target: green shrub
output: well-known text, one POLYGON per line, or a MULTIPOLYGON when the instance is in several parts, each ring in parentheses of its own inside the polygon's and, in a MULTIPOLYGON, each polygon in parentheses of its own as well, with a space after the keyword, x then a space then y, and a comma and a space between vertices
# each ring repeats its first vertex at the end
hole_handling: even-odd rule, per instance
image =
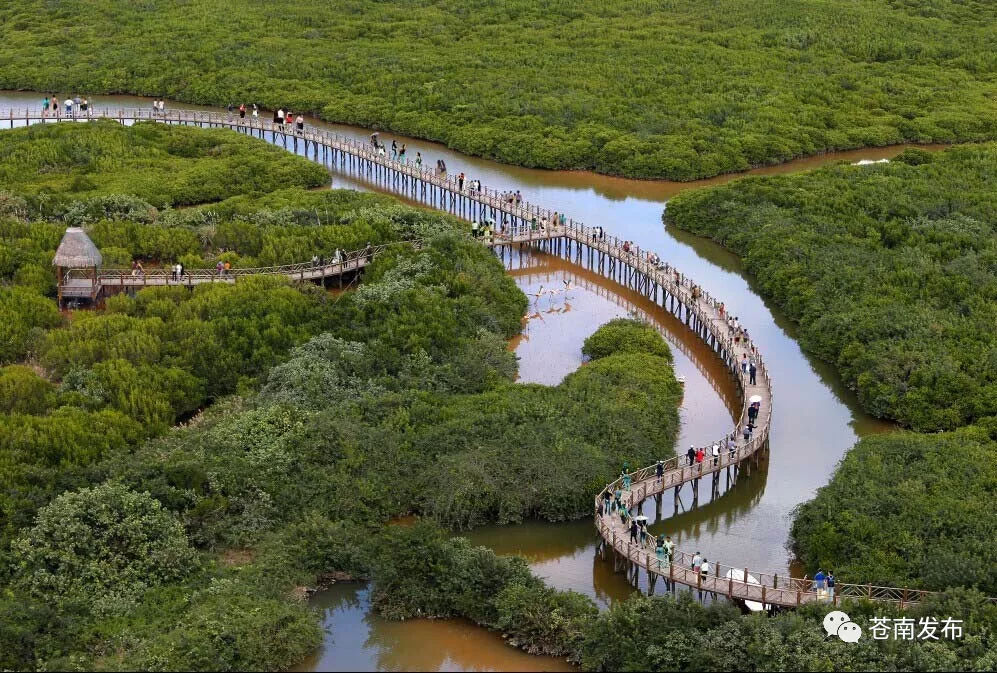
POLYGON ((671 362, 672 358, 670 350, 653 326, 636 320, 619 318, 608 322, 585 340, 582 350, 583 354, 593 360, 617 353, 644 353, 661 357, 671 362))
POLYGON ((182 578, 194 567, 194 554, 178 521, 156 501, 147 495, 133 492, 121 485, 107 484, 62 495, 40 510, 35 525, 15 542, 13 549, 19 569, 16 581, 41 599, 57 602, 81 602, 92 606, 94 613, 118 613, 127 609, 147 588, 182 578))
POLYGON ((28 366, 12 365, 0 369, 0 412, 41 415, 51 409, 56 399, 55 386, 41 377, 28 366))

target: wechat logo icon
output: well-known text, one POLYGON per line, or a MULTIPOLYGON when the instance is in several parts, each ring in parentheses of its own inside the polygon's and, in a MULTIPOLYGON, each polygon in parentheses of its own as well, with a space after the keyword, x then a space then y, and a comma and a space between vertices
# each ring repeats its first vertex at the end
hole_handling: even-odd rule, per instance
POLYGON ((832 611, 826 615, 823 621, 823 627, 828 636, 837 636, 843 641, 849 643, 854 643, 859 641, 862 635, 862 631, 861 627, 851 621, 848 615, 841 611, 832 611))

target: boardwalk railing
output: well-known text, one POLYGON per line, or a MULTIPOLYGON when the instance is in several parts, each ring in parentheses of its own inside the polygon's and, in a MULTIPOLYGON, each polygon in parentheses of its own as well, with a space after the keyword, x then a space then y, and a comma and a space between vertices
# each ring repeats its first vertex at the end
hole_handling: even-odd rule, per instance
MULTIPOLYGON (((811 579, 786 577, 712 561, 710 575, 694 571, 690 553, 676 549, 670 559, 657 556, 652 536, 634 543, 624 525, 632 515, 628 509, 665 490, 728 469, 734 470, 767 447, 771 416, 772 382, 760 353, 752 347, 746 333, 734 332, 724 305, 681 273, 655 256, 613 236, 607 236, 601 227, 588 227, 549 210, 524 201, 517 195, 482 187, 471 189, 471 181, 415 163, 393 159, 374 145, 325 130, 222 112, 172 109, 163 113, 146 108, 122 109, 93 108, 67 117, 62 110, 44 113, 39 109, 10 109, 6 115, 12 128, 17 123, 69 122, 105 118, 121 122, 150 121, 231 129, 283 141, 304 142, 305 157, 310 151, 317 161, 320 149, 339 153, 407 180, 429 185, 443 193, 478 205, 477 215, 489 211, 503 216, 488 244, 524 244, 563 239, 605 255, 645 278, 645 293, 669 297, 687 323, 722 359, 741 387, 744 404, 734 432, 712 443, 720 446, 720 454, 690 466, 681 456, 666 460, 662 477, 656 476, 656 466, 644 467, 626 476, 630 483, 620 512, 603 511, 594 518, 598 532, 615 552, 655 576, 715 594, 773 605, 791 606, 820 601, 839 603, 842 599, 866 599, 904 606, 922 601, 931 591, 842 583, 836 585, 833 598, 817 591, 811 579), (749 394, 758 394, 763 400, 755 431, 746 442, 737 442, 737 428, 746 424, 749 394), (752 352, 756 366, 756 384, 750 384, 738 369, 738 353, 752 352)), ((292 265, 254 269, 231 269, 232 275, 278 274, 305 279, 315 269, 309 261, 292 265)), ((129 284, 130 272, 102 272, 108 283, 129 284)), ((218 271, 201 269, 188 272, 205 283, 218 280, 218 271)), ((623 477, 607 485, 610 492, 623 488, 623 477)), ((168 279, 171 272, 157 270, 152 277, 168 279)), ((359 264, 356 250, 352 262, 359 264)), ((601 497, 595 498, 598 511, 601 497)))
MULTIPOLYGON (((179 280, 172 268, 155 268, 139 272, 131 269, 102 269, 96 276, 96 283, 101 287, 164 285, 174 284, 185 285, 219 282, 232 282, 241 277, 265 275, 279 275, 290 279, 309 280, 339 275, 365 267, 377 254, 390 247, 403 243, 419 245, 419 241, 401 241, 347 252, 338 260, 321 260, 266 267, 254 267, 222 269, 185 269, 179 280)), ((88 269, 70 269, 63 277, 64 284, 93 282, 88 269)))

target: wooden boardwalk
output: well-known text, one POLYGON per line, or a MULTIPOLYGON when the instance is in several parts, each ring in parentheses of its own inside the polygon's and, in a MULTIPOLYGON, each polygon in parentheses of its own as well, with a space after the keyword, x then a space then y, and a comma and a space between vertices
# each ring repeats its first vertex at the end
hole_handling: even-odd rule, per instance
MULTIPOLYGON (((43 116, 39 109, 7 110, 10 125, 86 121, 105 117, 123 123, 146 121, 229 129, 265 139, 330 167, 364 176, 396 194, 473 221, 494 221, 495 237, 483 242, 502 251, 510 246, 535 247, 570 260, 637 291, 680 320, 718 355, 740 390, 741 408, 736 425, 706 445, 706 461, 690 466, 684 456, 669 459, 659 480, 653 465, 629 474, 630 488, 623 489, 623 478, 606 485, 609 492, 622 489, 625 513, 600 512, 601 492, 595 499, 595 526, 603 541, 603 553, 612 553, 618 563, 647 572, 652 592, 659 579, 669 586, 684 585, 701 591, 770 606, 790 606, 833 600, 816 591, 811 580, 788 577, 718 562, 709 555, 711 571, 705 576, 692 570, 692 554, 676 549, 671 559, 657 557, 650 535, 644 544, 632 541, 624 521, 649 498, 659 499, 671 488, 677 500, 680 486, 691 483, 697 496, 700 480, 709 479, 712 496, 717 497, 722 480, 728 488, 767 451, 772 409, 772 381, 761 354, 755 350, 756 380, 752 384, 740 370, 741 356, 751 352, 751 342, 737 336, 728 324, 723 304, 667 263, 604 232, 601 227, 589 227, 544 208, 487 188, 471 189, 471 183, 412 163, 404 164, 379 153, 373 145, 307 126, 301 130, 266 120, 222 113, 182 110, 153 115, 151 109, 92 109, 87 117, 43 116), (750 439, 744 442, 741 431, 747 421, 748 399, 760 399, 760 412, 750 439), (711 455, 713 443, 721 449, 716 459, 711 455)), ((343 263, 315 265, 309 262, 262 269, 233 269, 228 277, 211 270, 192 270, 179 285, 234 281, 241 276, 267 274, 314 281, 359 271, 373 256, 372 251, 354 251, 343 263)), ((906 606, 921 601, 929 592, 839 582, 833 602, 860 598, 906 606)), ((101 288, 172 284, 169 270, 137 277, 126 271, 100 274, 101 288)), ((65 278, 69 286, 81 279, 71 273, 65 278)))
POLYGON ((124 291, 133 291, 152 286, 176 286, 191 287, 202 284, 235 283, 240 278, 263 275, 275 275, 298 281, 322 282, 330 278, 341 279, 345 275, 359 272, 369 264, 378 253, 396 244, 386 244, 345 253, 339 261, 320 260, 270 267, 236 268, 220 271, 216 269, 185 269, 179 277, 170 269, 157 268, 138 272, 128 269, 103 269, 92 278, 88 269, 70 269, 60 280, 60 296, 64 298, 86 298, 94 300, 112 293, 124 291))

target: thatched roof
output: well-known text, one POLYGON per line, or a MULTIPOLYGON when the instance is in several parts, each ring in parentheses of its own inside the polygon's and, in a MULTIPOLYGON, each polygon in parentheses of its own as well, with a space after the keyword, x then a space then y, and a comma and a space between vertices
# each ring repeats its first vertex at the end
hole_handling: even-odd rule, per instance
POLYGON ((82 268, 99 267, 102 263, 102 256, 100 252, 81 227, 69 227, 66 231, 54 256, 53 265, 65 268, 82 268))

